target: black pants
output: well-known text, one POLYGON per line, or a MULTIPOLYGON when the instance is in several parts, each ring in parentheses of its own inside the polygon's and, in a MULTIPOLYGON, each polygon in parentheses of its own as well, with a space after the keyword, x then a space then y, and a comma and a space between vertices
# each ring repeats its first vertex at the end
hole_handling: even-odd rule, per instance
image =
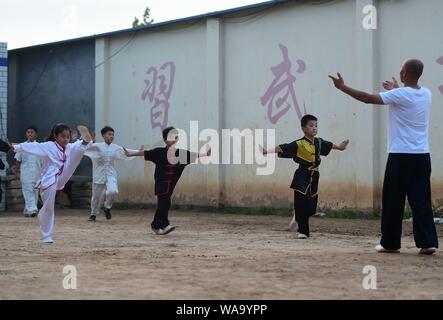
POLYGON ((65 185, 63 190, 67 196, 71 207, 72 205, 73 207, 73 193, 72 182, 70 179, 65 185))
POLYGON ((310 236, 309 227, 309 218, 315 214, 317 209, 318 195, 311 196, 311 190, 308 189, 307 195, 304 195, 298 191, 294 191, 294 201, 295 219, 298 225, 298 232, 304 234, 309 237, 310 236))
POLYGON ((151 226, 153 229, 157 229, 164 228, 169 225, 168 215, 171 204, 171 196, 172 195, 169 194, 165 195, 161 195, 157 196, 157 207, 154 218, 153 223, 152 221, 151 226))
POLYGON ((396 154, 390 153, 388 159, 384 179, 382 203, 382 235, 381 244, 384 248, 392 250, 400 249, 401 245, 402 225, 404 214, 405 201, 406 195, 412 211, 414 240, 418 248, 423 248, 438 247, 438 240, 433 217, 434 216, 432 207, 430 178, 431 174, 431 160, 429 154, 396 154))

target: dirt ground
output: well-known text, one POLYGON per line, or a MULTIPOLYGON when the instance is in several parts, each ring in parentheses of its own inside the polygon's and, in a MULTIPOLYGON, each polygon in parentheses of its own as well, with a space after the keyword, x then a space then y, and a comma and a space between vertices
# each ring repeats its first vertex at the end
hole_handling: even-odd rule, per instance
MULTIPOLYGON (((76 210, 58 210, 53 245, 41 245, 36 218, 23 218, 19 212, 0 213, 0 299, 402 299, 443 299, 443 254, 439 253, 433 256, 419 256, 411 235, 411 224, 405 221, 402 254, 378 254, 372 249, 379 239, 379 221, 345 220, 312 218, 312 238, 308 240, 296 240, 294 232, 285 231, 290 218, 278 216, 253 216, 171 211, 171 221, 179 228, 168 236, 156 236, 147 230, 153 214, 153 209, 115 211, 112 221, 106 221, 102 214, 96 223, 87 222, 88 212, 76 210), (365 290, 362 285, 365 265, 373 265, 377 271, 377 290, 365 290), (63 289, 63 268, 67 265, 75 266, 77 273, 77 290, 63 289)), ((443 226, 438 225, 439 236, 443 235, 443 226)))

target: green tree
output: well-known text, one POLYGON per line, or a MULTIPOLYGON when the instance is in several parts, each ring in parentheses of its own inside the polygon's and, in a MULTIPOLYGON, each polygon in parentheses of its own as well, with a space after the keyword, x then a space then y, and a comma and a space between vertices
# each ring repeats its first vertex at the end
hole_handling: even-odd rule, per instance
POLYGON ((144 12, 142 20, 144 21, 140 22, 140 20, 136 17, 134 17, 134 20, 132 24, 132 27, 136 27, 145 25, 149 25, 153 23, 154 21, 150 16, 150 9, 151 8, 147 7, 144 12))

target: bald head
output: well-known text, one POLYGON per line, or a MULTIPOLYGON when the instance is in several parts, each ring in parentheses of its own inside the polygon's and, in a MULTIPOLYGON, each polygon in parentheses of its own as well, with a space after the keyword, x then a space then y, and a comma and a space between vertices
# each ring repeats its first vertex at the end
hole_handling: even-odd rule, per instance
POLYGON ((422 74, 423 74, 424 65, 421 60, 415 59, 410 59, 406 61, 405 61, 402 68, 402 72, 404 73, 404 76, 414 81, 418 81, 422 74))

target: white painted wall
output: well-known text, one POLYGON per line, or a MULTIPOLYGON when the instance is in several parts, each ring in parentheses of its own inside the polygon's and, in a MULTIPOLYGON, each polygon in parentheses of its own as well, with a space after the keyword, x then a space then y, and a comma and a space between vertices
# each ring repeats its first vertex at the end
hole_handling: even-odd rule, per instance
MULTIPOLYGON (((415 0, 392 1, 384 0, 342 0, 321 5, 291 3, 275 7, 254 18, 232 16, 196 22, 189 25, 138 32, 131 42, 132 33, 96 40, 96 63, 106 62, 96 70, 96 129, 107 123, 116 129, 117 137, 116 142, 134 148, 142 144, 149 148, 162 145, 160 129, 151 127, 149 104, 140 98, 145 87, 146 71, 151 67, 159 68, 164 62, 171 61, 175 63, 175 80, 171 96, 168 124, 188 130, 190 120, 198 120, 201 128, 260 128, 276 130, 277 143, 289 142, 302 136, 297 114, 293 107, 274 124, 267 118, 267 109, 260 100, 274 79, 271 68, 283 62, 280 44, 287 48, 292 67, 291 72, 296 78, 294 85, 296 97, 301 108, 319 117, 319 136, 337 143, 348 137, 352 142, 345 153, 334 152, 321 163, 320 206, 331 208, 349 208, 363 210, 377 209, 380 204, 380 192, 386 158, 386 108, 362 105, 337 91, 326 76, 339 70, 349 84, 368 91, 380 92, 382 81, 398 75, 401 63, 408 57, 416 57, 424 60, 425 68, 422 84, 433 90, 434 98, 431 126, 431 144, 434 169, 433 180, 433 199, 436 204, 443 204, 443 153, 439 147, 443 132, 443 127, 439 125, 443 95, 438 88, 443 82, 443 66, 436 62, 443 54, 443 42, 440 35, 443 25, 443 2, 436 0, 419 1, 415 0), (363 8, 367 5, 375 5, 378 13, 378 30, 366 30, 362 28, 363 8), (304 60, 307 69, 302 73, 297 73, 297 59, 304 60), (114 58, 106 59, 129 42, 114 58)), ((289 206, 293 196, 289 187, 296 165, 291 161, 282 159, 276 161, 276 170, 273 176, 255 176, 255 165, 205 166, 194 166, 187 168, 176 190, 175 203, 181 204, 243 206, 289 206)), ((141 202, 154 202, 153 187, 153 165, 139 160, 120 163, 120 201, 141 202)))

